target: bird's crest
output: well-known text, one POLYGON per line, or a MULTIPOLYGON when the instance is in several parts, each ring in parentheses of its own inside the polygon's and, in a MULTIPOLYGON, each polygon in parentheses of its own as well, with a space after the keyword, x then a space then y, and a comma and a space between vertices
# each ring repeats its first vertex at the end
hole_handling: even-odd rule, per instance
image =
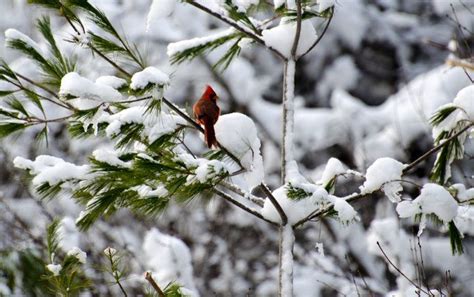
POLYGON ((213 99, 217 99, 217 96, 215 92, 211 86, 209 85, 207 85, 205 91, 203 95, 204 98, 213 99))

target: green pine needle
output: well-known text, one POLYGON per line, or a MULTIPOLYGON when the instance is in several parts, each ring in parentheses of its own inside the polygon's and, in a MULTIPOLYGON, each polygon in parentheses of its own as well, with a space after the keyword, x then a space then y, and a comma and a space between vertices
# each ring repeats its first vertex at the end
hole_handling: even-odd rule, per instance
POLYGON ((56 254, 59 247, 60 240, 59 235, 60 221, 56 219, 55 219, 48 225, 47 230, 47 244, 48 254, 51 262, 53 257, 56 254))
POLYGON ((454 255, 458 254, 459 255, 463 254, 464 252, 462 241, 462 235, 458 229, 453 221, 452 221, 448 223, 449 228, 450 244, 451 244, 452 254, 454 255))
POLYGON ((290 183, 288 183, 285 187, 287 193, 287 197, 293 200, 300 200, 311 196, 313 194, 308 192, 307 192, 303 189, 296 187, 290 183))

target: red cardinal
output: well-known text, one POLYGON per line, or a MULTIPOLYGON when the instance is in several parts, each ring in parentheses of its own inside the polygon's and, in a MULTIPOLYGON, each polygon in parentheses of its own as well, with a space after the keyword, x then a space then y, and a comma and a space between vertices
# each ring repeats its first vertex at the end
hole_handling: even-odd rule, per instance
POLYGON ((214 91, 211 86, 207 85, 206 90, 198 101, 194 104, 193 108, 194 116, 198 123, 204 126, 205 141, 210 149, 213 145, 217 144, 215 133, 214 126, 218 119, 220 114, 220 109, 216 102, 218 97, 214 91))

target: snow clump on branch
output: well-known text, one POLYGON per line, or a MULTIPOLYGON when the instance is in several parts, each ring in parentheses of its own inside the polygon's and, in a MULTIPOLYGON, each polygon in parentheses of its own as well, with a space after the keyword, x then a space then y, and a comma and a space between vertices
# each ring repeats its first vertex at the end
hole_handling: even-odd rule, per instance
POLYGON ((362 194, 369 194, 378 190, 382 189, 389 199, 393 202, 400 202, 400 193, 403 189, 400 182, 403 171, 404 164, 390 158, 379 158, 367 169, 366 180, 360 188, 362 194))
POLYGON ((150 85, 154 85, 163 86, 169 84, 170 79, 168 75, 160 70, 154 67, 148 67, 143 70, 134 74, 131 79, 130 89, 135 90, 140 90, 145 88, 150 85))
POLYGON ((73 102, 78 105, 77 107, 81 109, 86 109, 94 107, 98 105, 97 102, 89 102, 84 100, 92 100, 102 102, 113 102, 122 100, 122 95, 114 88, 108 85, 96 82, 95 83, 88 79, 81 76, 75 72, 71 72, 62 77, 59 95, 62 97, 74 97, 80 100, 73 102))
POLYGON ((424 185, 419 196, 414 201, 403 201, 398 204, 396 209, 400 217, 403 218, 412 217, 418 214, 434 214, 437 218, 445 223, 452 221, 457 216, 458 205, 456 201, 446 189, 438 184, 429 183, 424 185))
POLYGON ((47 182, 51 186, 70 180, 86 180, 89 173, 90 167, 86 165, 79 166, 65 161, 56 157, 45 155, 40 155, 33 161, 20 157, 16 157, 13 162, 16 168, 29 170, 32 175, 36 175, 32 181, 33 185, 37 186, 47 182))
MULTIPOLYGON (((283 18, 279 25, 270 29, 263 30, 262 33, 263 39, 266 45, 280 52, 286 57, 290 57, 297 25, 296 22, 289 22, 283 18)), ((306 20, 301 23, 301 30, 297 52, 297 57, 305 53, 310 49, 312 45, 317 39, 317 34, 310 20, 306 20)))
POLYGON ((243 175, 247 185, 250 189, 258 185, 263 181, 264 175, 263 161, 260 149, 261 144, 257 134, 257 129, 252 119, 245 115, 240 113, 230 113, 220 117, 215 126, 215 131, 216 137, 220 144, 238 158, 246 171, 243 175))

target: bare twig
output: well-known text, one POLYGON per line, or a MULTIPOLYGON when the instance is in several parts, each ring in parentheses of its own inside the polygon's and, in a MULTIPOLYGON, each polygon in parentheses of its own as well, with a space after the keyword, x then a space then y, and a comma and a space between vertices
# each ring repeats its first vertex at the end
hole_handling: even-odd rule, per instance
POLYGON ((152 276, 150 272, 147 271, 145 274, 145 278, 150 284, 157 293, 158 293, 159 297, 166 297, 164 293, 155 281, 152 276))
POLYGON ((112 103, 127 104, 132 103, 139 102, 151 99, 154 97, 152 96, 147 96, 143 97, 134 99, 119 101, 115 101, 112 103))
POLYGON ((297 51, 300 38, 301 31, 302 15, 302 9, 301 0, 295 0, 296 4, 296 14, 297 12, 296 20, 296 30, 292 47, 291 52, 292 58, 296 61, 297 59, 297 51))
POLYGON ((429 296, 431 296, 431 294, 422 288, 405 275, 388 257, 378 241, 377 240, 377 245, 385 258, 390 265, 402 276, 407 280, 419 290, 429 296))
POLYGON ((322 32, 316 40, 311 46, 301 57, 304 56, 313 50, 316 45, 321 41, 323 37, 326 33, 333 18, 334 12, 334 8, 331 8, 331 14, 322 32))
POLYGON ((462 134, 474 125, 473 123, 471 123, 465 127, 442 142, 436 146, 429 150, 417 159, 406 166, 405 166, 403 170, 403 174, 405 174, 415 167, 420 163, 427 159, 430 155, 436 152, 456 138, 462 134))
POLYGON ((464 69, 471 70, 469 71, 474 71, 474 64, 466 60, 458 59, 449 59, 445 61, 448 66, 457 67, 461 67, 464 69))
POLYGON ((358 286, 355 279, 354 275, 350 266, 351 266, 351 264, 348 256, 346 253, 345 258, 348 265, 348 267, 352 280, 353 283, 355 287, 357 295, 359 297, 361 296, 359 290, 358 286))
POLYGON ((251 201, 261 207, 263 207, 264 203, 264 199, 261 198, 251 194, 251 193, 246 192, 238 186, 232 183, 224 181, 220 182, 220 184, 225 188, 251 201))
POLYGON ((262 216, 259 212, 248 207, 234 199, 229 195, 219 190, 215 189, 214 188, 213 192, 218 195, 225 199, 225 200, 247 212, 260 219, 267 222, 268 223, 275 226, 278 226, 278 224, 269 220, 262 216))
POLYGON ((267 186, 263 183, 262 184, 261 182, 260 187, 263 191, 267 197, 271 202, 272 203, 279 214, 281 218, 283 226, 287 224, 288 222, 288 218, 281 206, 273 195, 272 193, 267 186))
POLYGON ((123 68, 113 61, 100 51, 94 47, 90 42, 88 45, 91 50, 105 60, 115 68, 124 74, 129 77, 132 77, 132 75, 123 68))

